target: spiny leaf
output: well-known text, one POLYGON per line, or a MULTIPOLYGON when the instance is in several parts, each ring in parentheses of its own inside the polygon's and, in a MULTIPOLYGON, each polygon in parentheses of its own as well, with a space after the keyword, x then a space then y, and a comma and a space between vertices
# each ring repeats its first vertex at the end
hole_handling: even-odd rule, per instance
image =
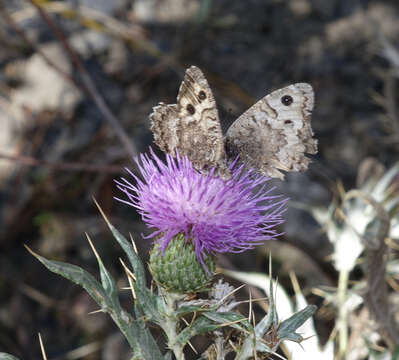
POLYGON ((111 300, 113 309, 119 311, 121 310, 121 308, 118 296, 118 292, 116 284, 113 278, 108 271, 104 265, 101 258, 97 252, 90 238, 86 232, 86 236, 93 251, 96 257, 99 267, 102 285, 109 299, 111 300))
POLYGON ((140 289, 144 289, 146 287, 145 270, 142 262, 138 255, 135 251, 131 243, 112 225, 99 205, 95 199, 93 199, 96 205, 112 233, 114 237, 118 242, 126 254, 133 268, 136 278, 137 285, 140 289))
MULTIPOLYGON (((83 269, 75 265, 70 264, 57 261, 50 261, 35 253, 26 246, 29 252, 47 267, 51 271, 62 276, 83 287, 96 302, 109 313, 122 332, 125 336, 133 350, 135 355, 139 354, 138 358, 148 360, 154 359, 158 360, 162 360, 162 355, 156 343, 152 337, 144 322, 136 321, 126 312, 120 307, 115 309, 113 300, 108 295, 102 286, 93 276, 83 269)), ((107 274, 103 274, 103 280, 111 290, 112 286, 108 283, 109 279, 107 274)))
POLYGON ((138 352, 142 357, 140 358, 148 360, 154 359, 159 360, 163 359, 163 357, 158 347, 158 346, 150 332, 148 328, 141 309, 136 302, 134 308, 137 320, 136 322, 138 330, 135 336, 135 341, 137 342, 137 346, 140 350, 135 354, 136 356, 138 352))
POLYGON ((269 311, 255 327, 255 332, 256 336, 263 337, 270 327, 272 325, 274 316, 274 311, 269 308, 269 311))
POLYGON ((50 261, 34 252, 27 246, 25 245, 26 249, 43 264, 46 268, 55 273, 62 276, 67 279, 83 287, 96 302, 102 307, 107 307, 110 305, 105 292, 103 288, 99 282, 89 273, 83 269, 78 266, 62 262, 56 261, 50 261))
POLYGON ((147 321, 151 321, 155 323, 159 324, 160 320, 161 314, 162 309, 158 307, 163 304, 156 299, 159 297, 153 294, 145 287, 144 291, 137 286, 135 286, 135 291, 137 298, 137 304, 143 311, 147 321))
POLYGON ((278 329, 278 336, 282 339, 286 338, 289 334, 294 333, 296 329, 297 329, 308 319, 314 314, 317 309, 316 305, 309 305, 296 313, 289 318, 283 321, 280 325, 278 329))
POLYGON ((304 339, 300 334, 293 332, 287 335, 282 339, 280 340, 285 340, 292 341, 297 343, 301 343, 304 339))
POLYGON ((220 327, 220 325, 214 324, 214 322, 209 319, 205 317, 202 316, 195 320, 193 324, 181 331, 177 338, 176 342, 180 343, 180 344, 184 345, 194 336, 199 335, 197 334, 209 333, 215 330, 220 327))
POLYGON ((275 354, 275 352, 262 341, 260 338, 257 342, 256 340, 256 351, 260 352, 267 353, 275 354))
POLYGON ((252 325, 248 322, 247 318, 240 314, 233 312, 204 312, 203 315, 204 316, 213 321, 219 324, 225 324, 228 326, 230 326, 240 330, 247 329, 253 330, 252 325), (227 324, 232 323, 229 325, 227 324))

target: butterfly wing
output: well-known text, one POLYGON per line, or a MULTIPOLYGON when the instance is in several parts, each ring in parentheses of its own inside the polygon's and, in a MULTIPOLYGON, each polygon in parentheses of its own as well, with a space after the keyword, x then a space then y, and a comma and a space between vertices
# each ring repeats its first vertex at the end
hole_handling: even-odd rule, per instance
POLYGON ((161 103, 154 108, 150 116, 151 124, 151 129, 154 135, 154 140, 161 150, 175 156, 176 150, 182 155, 187 155, 197 169, 204 169, 212 167, 217 167, 218 171, 222 174, 227 172, 225 157, 224 143, 221 126, 215 101, 212 92, 206 79, 200 69, 192 65, 186 72, 184 79, 180 87, 177 99, 177 104, 169 105, 161 103))
POLYGON ((290 171, 302 171, 306 170, 310 161, 305 155, 305 153, 313 154, 317 153, 317 140, 313 139, 313 132, 311 126, 311 114, 314 104, 314 93, 311 85, 304 83, 297 83, 275 91, 260 100, 238 118, 227 131, 226 138, 226 144, 227 154, 231 159, 240 154, 240 161, 245 162, 248 166, 272 177, 278 177, 282 179, 285 175, 279 170, 290 171))

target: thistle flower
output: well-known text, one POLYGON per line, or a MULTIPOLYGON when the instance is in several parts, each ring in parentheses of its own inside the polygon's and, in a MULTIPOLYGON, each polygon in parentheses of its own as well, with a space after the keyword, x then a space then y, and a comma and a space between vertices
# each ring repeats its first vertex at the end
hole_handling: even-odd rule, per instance
POLYGON ((185 234, 186 241, 191 241, 194 247, 196 256, 200 263, 205 266, 204 258, 217 253, 241 252, 256 246, 279 235, 274 228, 283 221, 282 215, 287 200, 280 195, 271 195, 273 188, 265 189, 268 178, 253 171, 245 171, 242 166, 230 166, 232 177, 227 180, 214 176, 214 169, 207 174, 202 174, 195 169, 189 159, 178 154, 176 158, 166 154, 166 164, 161 161, 151 149, 151 155, 140 155, 141 163, 136 159, 143 181, 127 169, 128 173, 134 178, 135 184, 124 178, 116 182, 119 189, 126 194, 128 200, 116 199, 136 208, 148 226, 156 230, 146 238, 155 238, 162 253, 177 234, 185 234))

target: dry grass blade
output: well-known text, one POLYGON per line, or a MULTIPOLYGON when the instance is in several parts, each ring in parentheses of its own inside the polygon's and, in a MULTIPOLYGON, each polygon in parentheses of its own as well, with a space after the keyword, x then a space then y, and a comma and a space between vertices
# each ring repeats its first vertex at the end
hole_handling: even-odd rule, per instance
POLYGON ((41 336, 40 332, 39 334, 38 332, 39 341, 42 354, 43 359, 46 360, 47 360, 47 356, 45 350, 41 336))

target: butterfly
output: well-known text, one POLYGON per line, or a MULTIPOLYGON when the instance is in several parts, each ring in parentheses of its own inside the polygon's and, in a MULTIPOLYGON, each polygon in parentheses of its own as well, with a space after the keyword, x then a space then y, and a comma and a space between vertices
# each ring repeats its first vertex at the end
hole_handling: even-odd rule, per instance
POLYGON ((212 92, 204 75, 198 67, 192 65, 186 72, 178 93, 176 104, 159 103, 150 115, 151 127, 155 142, 162 151, 174 155, 178 152, 182 155, 187 155, 195 167, 201 171, 216 167, 216 173, 228 179, 229 174, 229 164, 239 156, 239 162, 243 162, 247 168, 253 168, 262 174, 283 179, 285 175, 280 171, 305 171, 311 161, 304 154, 317 154, 317 140, 313 138, 313 132, 311 126, 311 114, 314 104, 314 93, 311 85, 304 83, 297 83, 272 92, 261 99, 241 115, 230 127, 225 135, 223 135, 216 104, 212 92))

